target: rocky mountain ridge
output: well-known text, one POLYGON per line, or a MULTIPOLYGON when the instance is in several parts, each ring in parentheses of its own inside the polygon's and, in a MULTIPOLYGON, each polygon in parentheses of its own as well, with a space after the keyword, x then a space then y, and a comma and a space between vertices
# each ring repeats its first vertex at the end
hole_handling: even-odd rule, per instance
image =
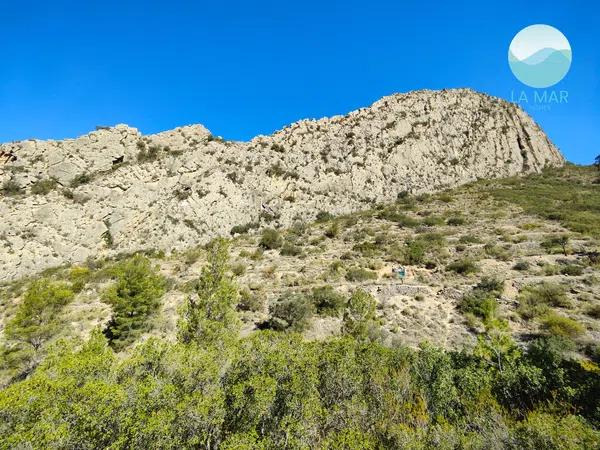
POLYGON ((0 182, 2 189, 0 196, 0 282, 12 280, 61 264, 81 262, 88 258, 146 249, 183 250, 220 235, 261 226, 288 226, 296 220, 312 221, 320 210, 336 214, 364 209, 374 203, 394 201, 401 192, 420 193, 437 191, 483 178, 497 178, 540 171, 545 167, 562 165, 565 159, 531 118, 515 105, 468 89, 436 91, 420 91, 386 97, 369 106, 343 116, 298 122, 268 136, 259 136, 248 142, 231 142, 216 138, 205 128, 197 124, 147 136, 125 125, 99 129, 79 138, 60 141, 31 140, 0 145, 0 182))

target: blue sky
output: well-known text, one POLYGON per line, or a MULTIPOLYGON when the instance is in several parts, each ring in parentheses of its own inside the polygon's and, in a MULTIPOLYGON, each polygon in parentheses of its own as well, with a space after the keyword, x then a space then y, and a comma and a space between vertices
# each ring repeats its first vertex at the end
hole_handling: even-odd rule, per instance
POLYGON ((34 1, 4 2, 0 11, 0 142, 30 138, 65 138, 85 134, 97 125, 127 123, 148 134, 191 123, 201 123, 227 139, 246 140, 258 134, 267 134, 296 120, 344 113, 369 104, 385 95, 417 89, 468 87, 507 99, 523 90, 532 97, 533 90, 521 84, 511 73, 506 59, 512 37, 525 26, 542 22, 560 29, 570 41, 574 59, 568 76, 550 90, 568 90, 568 104, 555 105, 549 110, 528 110, 570 161, 589 164, 600 151, 600 50, 600 6, 594 2, 487 2, 377 1, 181 1, 34 1))

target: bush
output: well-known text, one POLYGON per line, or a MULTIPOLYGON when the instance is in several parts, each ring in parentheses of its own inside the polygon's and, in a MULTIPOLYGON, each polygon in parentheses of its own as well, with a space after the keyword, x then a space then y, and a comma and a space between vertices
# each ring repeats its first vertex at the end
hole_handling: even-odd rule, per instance
POLYGON ((242 263, 234 263, 236 264, 232 264, 231 269, 232 273, 236 276, 242 276, 246 271, 246 265, 242 263))
POLYGON ((321 211, 317 213, 316 217, 316 221, 317 223, 321 223, 329 221, 333 219, 334 219, 334 215, 328 212, 324 211, 321 211))
POLYGON ((13 196, 18 195, 22 193, 22 189, 20 185, 16 182, 14 180, 10 179, 10 180, 4 182, 1 189, 0 188, 1 193, 5 196, 13 196))
POLYGON ((298 256, 302 254, 302 248, 293 244, 289 242, 285 242, 282 246, 280 250, 280 254, 283 256, 298 256))
POLYGON ((89 183, 92 179, 90 175, 86 173, 81 173, 83 174, 76 175, 70 182, 70 187, 72 188, 76 188, 82 185, 89 183))
POLYGON ((526 286, 520 293, 518 298, 519 304, 517 311, 524 319, 531 319, 545 314, 548 310, 548 306, 559 307, 566 307, 570 306, 570 302, 566 294, 564 287, 560 285, 549 283, 542 283, 535 286, 526 286))
POLYGON ((561 274, 571 276, 577 276, 582 275, 583 271, 583 267, 577 264, 569 264, 562 266, 560 270, 561 274))
POLYGON ((345 276, 346 280, 353 282, 361 282, 369 280, 377 280, 377 273, 363 268, 349 268, 345 276))
POLYGON ((290 330, 300 332, 307 328, 314 313, 314 306, 311 300, 301 293, 289 293, 278 299, 270 308, 271 316, 269 323, 272 328, 278 330, 290 330))
POLYGON ((464 275, 475 273, 479 271, 479 267, 477 265, 473 260, 469 259, 461 259, 450 264, 445 268, 449 271, 452 271, 464 275))
POLYGON ((585 328, 581 324, 574 320, 564 316, 551 312, 542 319, 542 328, 549 332, 552 335, 568 338, 575 338, 581 335, 585 332, 585 328))
POLYGON ((310 297, 317 310, 318 313, 333 316, 338 316, 340 312, 343 308, 346 302, 344 296, 338 293, 330 286, 323 286, 314 288, 313 289, 310 297))
POLYGON ((460 226, 465 224, 466 223, 466 219, 464 217, 460 216, 454 216, 447 219, 446 224, 452 226, 460 226))
POLYGON ((34 183, 31 187, 31 193, 35 195, 45 195, 55 189, 57 185, 57 181, 51 177, 50 179, 40 180, 34 183))
POLYGON ((530 268, 530 264, 526 261, 518 261, 513 267, 514 270, 521 271, 525 271, 529 269, 530 268))
POLYGON ((277 249, 281 247, 283 243, 283 239, 280 233, 274 229, 268 228, 263 230, 259 244, 260 247, 269 250, 277 249))
POLYGON ((349 300, 344 314, 342 332, 351 336, 359 340, 364 340, 368 339, 373 329, 376 325, 375 317, 376 305, 375 299, 365 291, 358 289, 352 293, 349 300))
POLYGON ((263 310, 264 306, 264 302, 262 297, 258 293, 252 292, 248 288, 240 290, 239 302, 237 306, 239 310, 245 311, 249 311, 258 312, 263 310))
POLYGON ((160 306, 160 300, 165 291, 165 280, 151 264, 147 258, 141 255, 137 255, 132 258, 119 263, 109 270, 110 275, 116 281, 104 293, 104 301, 112 306, 113 313, 104 333, 114 348, 120 350, 129 345, 143 332, 151 328, 150 320, 160 306))
POLYGON ((330 226, 326 229, 325 234, 325 236, 332 239, 338 237, 340 233, 340 225, 338 221, 333 221, 330 226))
POLYGON ((258 229, 259 225, 257 222, 251 222, 241 225, 237 225, 233 226, 230 232, 232 236, 236 234, 244 234, 253 229, 258 229))
POLYGON ((64 325, 61 315, 62 308, 74 299, 74 293, 66 283, 51 281, 47 279, 41 279, 31 283, 23 296, 22 302, 18 305, 15 316, 7 323, 4 332, 9 354, 8 358, 10 366, 18 371, 27 373, 41 361, 41 355, 47 344, 60 332, 64 325))

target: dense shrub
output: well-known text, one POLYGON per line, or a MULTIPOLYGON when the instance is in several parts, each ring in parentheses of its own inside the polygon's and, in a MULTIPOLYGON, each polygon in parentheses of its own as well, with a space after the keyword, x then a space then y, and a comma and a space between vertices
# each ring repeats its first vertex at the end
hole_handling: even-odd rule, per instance
POLYGON ((315 311, 312 301, 303 294, 299 293, 289 293, 279 298, 270 308, 271 317, 270 322, 271 329, 282 330, 303 331, 308 326, 315 311))
POLYGON ((45 195, 55 189, 58 183, 55 179, 52 178, 48 179, 40 180, 32 184, 31 189, 31 193, 35 195, 45 195))
POLYGON ((455 272, 459 274, 465 275, 475 273, 479 271, 479 267, 477 265, 473 260, 469 259, 463 259, 450 263, 446 268, 447 270, 455 272))
POLYGON ((283 243, 283 239, 280 233, 276 230, 271 228, 267 228, 262 231, 261 238, 259 242, 259 246, 264 249, 269 250, 277 249, 281 247, 283 243))
POLYGON ((92 181, 92 176, 86 173, 82 173, 77 175, 70 181, 70 187, 72 188, 76 188, 80 186, 88 183, 92 181))
POLYGON ((318 312, 321 314, 336 316, 341 312, 346 302, 344 296, 336 292, 332 286, 322 286, 320 287, 313 288, 310 297, 318 312))
POLYGON ((584 327, 576 321, 567 317, 551 312, 542 318, 542 328, 549 332, 550 334, 563 337, 574 338, 582 335, 585 331, 584 327))
POLYGON ((69 285, 65 283, 51 281, 47 279, 41 279, 31 283, 23 296, 23 300, 19 303, 14 317, 7 322, 4 331, 6 345, 5 352, 6 363, 17 373, 28 373, 39 363, 47 345, 52 339, 56 337, 65 325, 61 315, 62 309, 74 298, 74 294, 69 285))
POLYGON ((348 269, 345 276, 346 280, 353 282, 361 282, 369 280, 373 280, 377 279, 377 273, 367 269, 355 267, 348 269))
POLYGON ((119 350, 131 344, 141 333, 150 329, 151 325, 151 319, 160 306, 160 300, 165 291, 165 280, 151 264, 147 258, 141 255, 137 255, 130 259, 119 263, 108 271, 115 282, 104 293, 104 301, 112 306, 112 316, 104 332, 113 347, 119 350))
POLYGON ((14 196, 23 193, 22 187, 15 181, 12 179, 5 181, 2 185, 0 192, 1 193, 5 196, 14 196))
POLYGON ((568 298, 564 287, 560 285, 551 283, 542 283, 540 284, 527 286, 521 290, 518 297, 519 305, 517 310, 521 316, 527 319, 534 318, 543 314, 548 311, 548 306, 559 307, 569 307, 571 303, 568 298))

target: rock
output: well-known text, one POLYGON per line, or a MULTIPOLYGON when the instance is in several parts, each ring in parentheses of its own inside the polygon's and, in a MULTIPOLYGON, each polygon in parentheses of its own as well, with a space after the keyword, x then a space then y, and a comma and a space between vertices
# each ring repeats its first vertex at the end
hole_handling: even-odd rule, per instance
POLYGON ((100 129, 78 138, 61 141, 26 141, 0 145, 0 151, 16 155, 17 159, 0 164, 0 184, 12 179, 25 189, 25 196, 0 196, 0 282, 15 279, 67 262, 81 262, 90 255, 103 256, 146 249, 181 250, 206 242, 218 235, 229 235, 232 226, 255 222, 271 226, 287 226, 298 218, 311 222, 319 211, 346 213, 370 207, 373 203, 394 201, 401 190, 413 193, 433 192, 484 178, 497 178, 542 171, 543 167, 564 165, 564 158, 530 117, 515 105, 468 89, 418 92, 390 96, 344 116, 297 122, 269 136, 259 136, 248 142, 229 142, 212 136, 205 127, 194 125, 146 136, 126 125, 100 129), (58 188, 45 195, 33 195, 29 189, 36 181, 55 177, 58 188), (276 214, 265 214, 267 208, 276 214))

